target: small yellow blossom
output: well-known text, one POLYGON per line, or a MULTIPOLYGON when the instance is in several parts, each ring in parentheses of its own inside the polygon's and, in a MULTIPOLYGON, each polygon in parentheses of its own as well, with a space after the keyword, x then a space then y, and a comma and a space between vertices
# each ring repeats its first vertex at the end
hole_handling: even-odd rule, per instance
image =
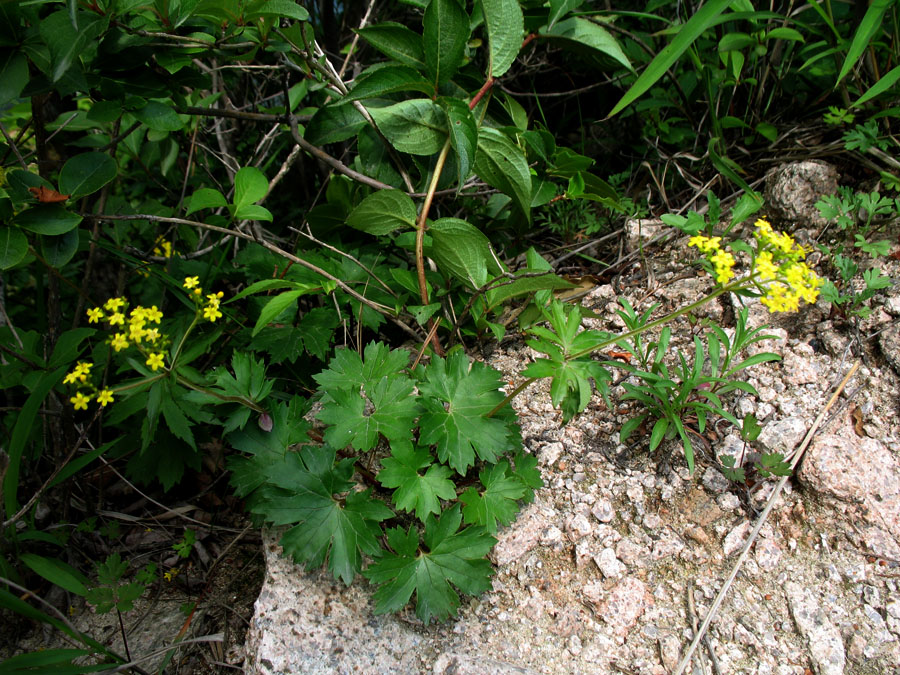
POLYGON ((105 309, 111 312, 117 312, 125 303, 125 299, 121 297, 116 298, 112 298, 108 299, 104 305, 105 309))
POLYGON ((129 325, 129 339, 136 343, 140 343, 142 340, 146 332, 143 328, 143 322, 135 322, 129 325))
POLYGON ((111 345, 117 353, 118 352, 130 346, 126 337, 123 333, 116 333, 111 341, 111 345))
POLYGON ((713 264, 717 283, 724 284, 728 282, 734 275, 733 269, 735 262, 733 255, 725 250, 719 250, 709 257, 709 261, 713 264))
POLYGON ((179 568, 172 568, 165 572, 163 576, 164 576, 165 580, 170 582, 177 576, 179 572, 179 568))
POLYGON ((223 316, 222 312, 218 309, 218 305, 213 305, 211 304, 203 308, 203 317, 207 319, 212 322, 215 322, 217 318, 219 318, 223 316))
POLYGON ((146 361, 146 365, 150 367, 154 371, 158 370, 159 368, 164 367, 164 361, 163 354, 159 352, 155 352, 150 354, 146 361))
POLYGON ((149 308, 144 308, 144 316, 147 321, 153 323, 160 323, 163 316, 161 311, 160 311, 155 304, 149 308))
POLYGON ((114 312, 108 319, 110 326, 119 325, 124 326, 125 319, 125 315, 119 312, 114 312))
POLYGON ((192 291, 194 295, 198 296, 202 295, 202 289, 199 287, 195 288, 192 291))
POLYGON ((778 271, 778 267, 772 263, 773 258, 772 253, 768 251, 761 251, 756 258, 755 269, 762 280, 775 280, 778 271))
POLYGON ((113 391, 108 389, 104 389, 99 392, 97 397, 97 401, 103 408, 109 403, 113 402, 113 391))
POLYGON ((187 289, 193 289, 199 285, 199 276, 194 276, 192 277, 185 277, 183 286, 187 289))
POLYGON ((79 378, 79 373, 73 370, 73 371, 68 373, 65 377, 63 381, 64 384, 70 384, 76 382, 79 378))
POLYGON ((696 235, 698 236, 691 237, 688 244, 690 246, 696 246, 701 252, 708 253, 719 250, 720 248, 721 237, 706 237, 702 235, 696 235))
POLYGON ((152 343, 156 342, 159 339, 160 335, 159 329, 154 327, 144 331, 144 338, 148 341, 152 343))
POLYGON ((104 316, 102 309, 98 307, 95 307, 87 310, 87 315, 90 323, 98 323, 104 316))
POLYGON ((90 396, 86 395, 79 391, 76 395, 70 398, 70 401, 73 405, 75 410, 87 410, 88 404, 90 400, 90 396))

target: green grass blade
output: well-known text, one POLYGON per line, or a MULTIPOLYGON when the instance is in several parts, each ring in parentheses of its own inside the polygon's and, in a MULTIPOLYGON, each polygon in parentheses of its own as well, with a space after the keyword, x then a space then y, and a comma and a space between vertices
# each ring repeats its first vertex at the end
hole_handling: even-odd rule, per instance
POLYGON ((629 105, 651 88, 666 72, 701 34, 711 26, 719 15, 732 4, 735 0, 712 0, 704 5, 678 32, 674 39, 658 53, 637 80, 613 108, 607 117, 612 117, 629 105))
POLYGON ((900 77, 900 65, 891 70, 882 77, 856 101, 850 105, 851 108, 862 106, 863 104, 887 91, 892 89, 900 77))
POLYGON ((839 84, 857 62, 874 36, 882 27, 883 16, 890 7, 895 4, 895 0, 874 0, 867 10, 854 36, 841 70, 835 83, 835 88, 839 84))

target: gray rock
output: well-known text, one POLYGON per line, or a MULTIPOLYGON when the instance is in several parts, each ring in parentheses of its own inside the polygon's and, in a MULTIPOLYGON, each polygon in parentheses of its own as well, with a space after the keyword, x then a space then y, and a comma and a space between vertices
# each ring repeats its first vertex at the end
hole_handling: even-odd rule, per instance
POLYGON ((813 205, 823 196, 837 193, 839 175, 835 167, 825 162, 817 160, 808 160, 788 164, 780 167, 768 175, 766 180, 765 195, 766 206, 776 215, 779 220, 789 221, 797 225, 823 225, 827 222, 813 205))
POLYGON ((766 425, 760 434, 757 442, 768 452, 779 452, 786 455, 792 451, 801 442, 807 431, 807 423, 803 418, 789 417, 766 425))
POLYGON ((811 591, 794 582, 787 582, 785 589, 792 617, 808 645, 810 657, 819 675, 843 675, 846 658, 840 631, 829 619, 821 605, 822 599, 815 597, 811 591))
POLYGON ((610 627, 613 633, 619 640, 623 640, 637 622, 644 611, 653 606, 654 601, 645 584, 635 577, 627 577, 612 589, 606 596, 598 609, 598 614, 610 627))
POLYGON ((606 499, 598 499, 593 506, 591 512, 600 522, 605 523, 612 521, 615 515, 615 511, 610 501, 606 499))
POLYGON ((895 371, 900 375, 900 325, 893 325, 882 332, 879 336, 879 346, 885 358, 895 371))
POLYGON ((655 237, 662 233, 671 232, 672 228, 661 221, 657 219, 627 219, 625 225, 625 235, 626 247, 629 252, 637 250, 641 246, 646 244, 655 237))
POLYGON ((752 528, 749 520, 743 520, 727 534, 723 542, 723 552, 726 557, 730 556, 734 553, 741 549, 745 542, 747 536, 752 528))
POLYGON ((491 556, 496 563, 502 565, 519 559, 526 553, 536 547, 541 540, 542 534, 548 526, 548 514, 543 511, 547 509, 538 502, 534 502, 523 510, 515 521, 508 527, 500 531, 497 535, 498 541, 493 550, 491 556))
MULTIPOLYGON (((474 656, 458 653, 448 652, 440 655, 432 665, 432 672, 436 675, 512 675, 516 674, 529 675, 537 675, 538 671, 524 667, 499 661, 482 655, 474 656)), ((371 672, 390 672, 385 668, 380 668, 371 672)))
POLYGON ((710 467, 704 471, 703 478, 703 485, 712 492, 719 493, 726 491, 731 487, 731 482, 718 471, 714 468, 710 467))
POLYGON ((849 432, 846 436, 826 435, 817 438, 808 451, 798 476, 801 481, 816 491, 852 504, 860 505, 865 527, 861 528, 863 542, 876 555, 892 559, 900 557, 900 483, 900 464, 887 447, 876 439, 858 437, 849 432))
POLYGON ((573 542, 588 536, 592 533, 592 526, 589 519, 583 514, 579 513, 567 520, 565 529, 569 537, 573 542))

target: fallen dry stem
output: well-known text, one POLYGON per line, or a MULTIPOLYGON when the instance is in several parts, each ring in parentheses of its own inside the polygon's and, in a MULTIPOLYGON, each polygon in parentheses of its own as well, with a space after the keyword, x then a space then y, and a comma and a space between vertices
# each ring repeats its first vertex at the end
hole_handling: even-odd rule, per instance
MULTIPOLYGON (((790 475, 783 477, 779 480, 757 522, 749 536, 728 578, 713 602, 704 620, 676 670, 674 675, 682 675, 692 655, 701 640, 705 635, 728 590, 736 577, 754 542, 780 494, 790 475)), ((791 465, 792 473, 811 441, 828 412, 860 365, 860 361, 856 361, 835 390, 833 394, 808 431, 792 460, 791 465)))

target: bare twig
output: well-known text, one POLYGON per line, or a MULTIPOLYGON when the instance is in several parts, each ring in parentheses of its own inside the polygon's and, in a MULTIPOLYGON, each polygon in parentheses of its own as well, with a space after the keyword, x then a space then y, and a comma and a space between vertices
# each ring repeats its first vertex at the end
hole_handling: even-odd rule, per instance
MULTIPOLYGON (((781 477, 776 485, 747 540, 726 581, 713 602, 704 620, 678 666, 674 675, 682 675, 693 653, 708 629, 749 552, 790 475, 781 477)), ((852 366, 810 428, 794 456, 791 463, 791 474, 799 462, 826 415, 858 368, 860 364, 857 360, 852 366)))

